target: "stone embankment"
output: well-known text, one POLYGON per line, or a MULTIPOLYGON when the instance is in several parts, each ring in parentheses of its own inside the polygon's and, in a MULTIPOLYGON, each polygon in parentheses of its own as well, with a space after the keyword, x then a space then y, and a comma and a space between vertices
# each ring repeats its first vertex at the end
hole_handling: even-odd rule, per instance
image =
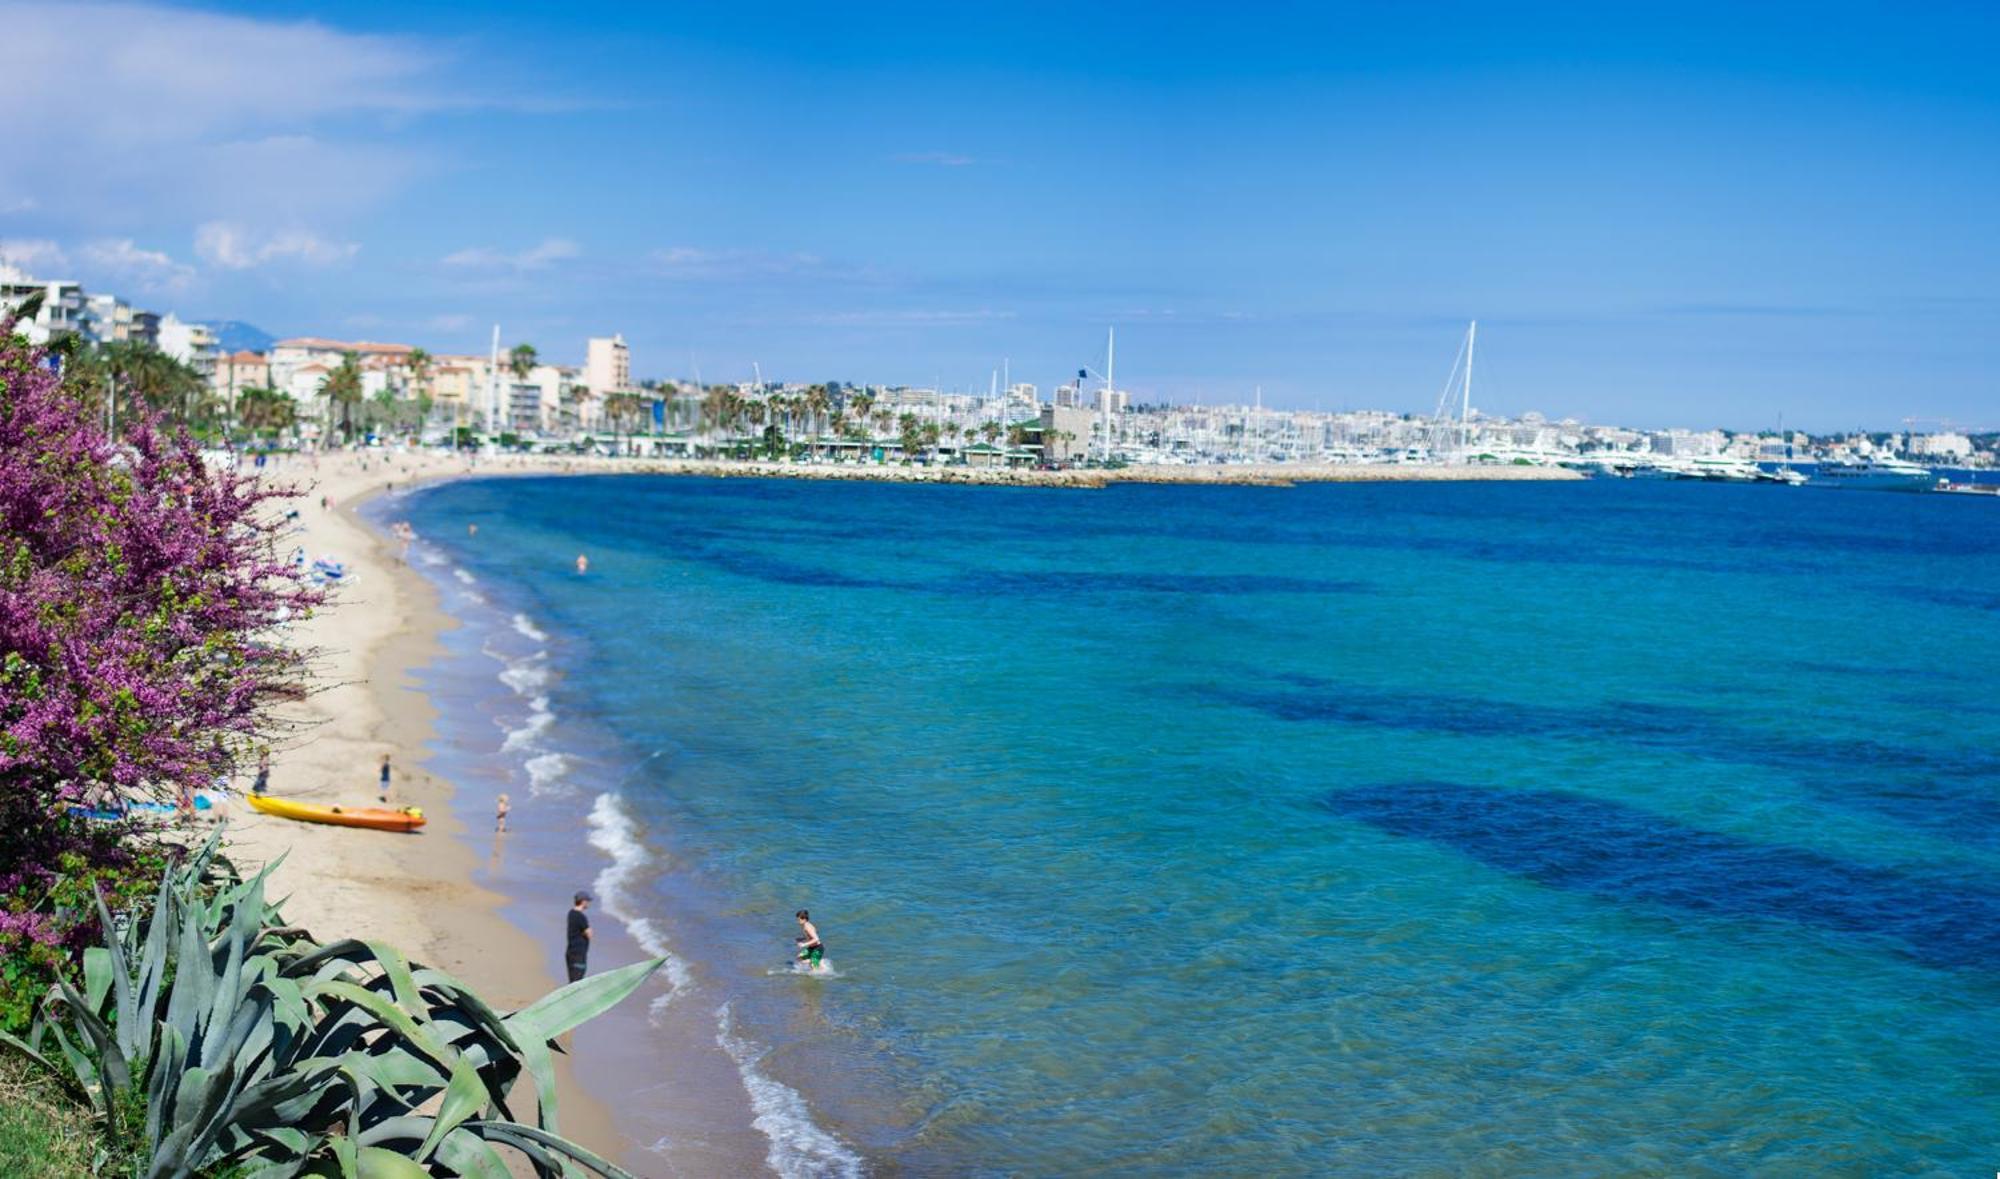
POLYGON ((690 476, 813 479, 1012 486, 1094 488, 1120 483, 1286 486, 1309 482, 1492 482, 1577 480, 1584 476, 1562 468, 1514 466, 1243 464, 1199 466, 1131 466, 1115 469, 1048 470, 750 461, 667 459, 583 460, 569 469, 690 476))

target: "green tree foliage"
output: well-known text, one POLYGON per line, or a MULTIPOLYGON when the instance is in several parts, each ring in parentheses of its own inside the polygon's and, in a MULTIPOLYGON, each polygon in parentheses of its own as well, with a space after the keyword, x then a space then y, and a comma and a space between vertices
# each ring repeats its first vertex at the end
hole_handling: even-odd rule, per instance
POLYGON ((364 400, 363 384, 358 355, 351 350, 343 355, 341 362, 322 382, 320 392, 327 400, 329 413, 336 417, 343 439, 351 441, 354 427, 354 409, 364 400))
POLYGON ((517 380, 525 380, 538 363, 538 354, 536 349, 528 343, 518 343, 510 350, 507 363, 509 369, 517 380))

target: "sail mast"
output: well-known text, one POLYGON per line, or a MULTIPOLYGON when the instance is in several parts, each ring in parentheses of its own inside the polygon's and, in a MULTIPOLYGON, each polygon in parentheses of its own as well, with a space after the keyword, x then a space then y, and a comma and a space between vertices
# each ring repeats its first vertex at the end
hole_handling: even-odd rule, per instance
POLYGON ((1470 422, 1469 418, 1477 324, 1476 320, 1469 325, 1466 347, 1466 360, 1461 411, 1461 444, 1460 463, 1468 461, 1470 445, 1470 422))

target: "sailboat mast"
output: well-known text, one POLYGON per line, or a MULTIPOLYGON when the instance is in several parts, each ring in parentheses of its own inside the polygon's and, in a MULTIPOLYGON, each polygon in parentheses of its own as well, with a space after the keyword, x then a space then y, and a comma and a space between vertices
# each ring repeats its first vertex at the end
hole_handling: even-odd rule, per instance
POLYGON ((1466 363, 1461 412, 1461 447, 1460 462, 1467 461, 1470 444, 1470 425, 1469 418, 1477 324, 1476 320, 1471 322, 1468 331, 1466 350, 1466 363))

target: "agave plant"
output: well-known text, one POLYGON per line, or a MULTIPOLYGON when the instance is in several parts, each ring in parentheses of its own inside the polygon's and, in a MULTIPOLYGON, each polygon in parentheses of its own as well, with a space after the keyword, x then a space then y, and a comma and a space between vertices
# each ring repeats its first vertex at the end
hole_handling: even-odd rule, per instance
POLYGON ((216 866, 213 840, 185 865, 164 875, 150 915, 119 927, 99 900, 105 945, 85 952, 81 992, 65 979, 51 989, 26 1040, 0 1034, 0 1041, 42 1066, 101 1119, 110 1138, 137 1153, 147 1179, 228 1171, 261 1179, 330 1173, 353 1177, 413 1175, 508 1179, 508 1154, 524 1158, 538 1176, 628 1173, 557 1133, 553 1040, 629 996, 659 965, 659 959, 584 979, 504 1016, 449 974, 410 962, 387 944, 351 939, 323 945, 289 926, 264 895, 265 876, 203 883, 216 866))

